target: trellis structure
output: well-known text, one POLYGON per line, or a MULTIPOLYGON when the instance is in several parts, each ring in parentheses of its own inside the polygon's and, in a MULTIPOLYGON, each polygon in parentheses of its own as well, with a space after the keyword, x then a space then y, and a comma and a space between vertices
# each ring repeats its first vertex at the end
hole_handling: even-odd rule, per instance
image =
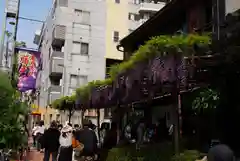
MULTIPOLYGON (((140 47, 138 51, 127 61, 111 68, 109 75, 111 76, 108 80, 91 82, 87 85, 77 90, 76 95, 69 97, 64 97, 54 102, 53 107, 61 109, 72 107, 76 109, 96 108, 96 109, 109 107, 126 104, 142 100, 151 100, 155 97, 170 94, 177 101, 178 93, 182 90, 190 89, 200 84, 197 81, 192 81, 198 74, 196 63, 201 64, 201 59, 208 59, 212 57, 208 55, 209 47, 211 42, 209 36, 191 35, 178 35, 174 36, 159 36, 151 39, 144 45, 140 47), (78 104, 75 103, 77 99, 78 104)), ((178 140, 179 134, 175 135, 176 151, 178 154, 178 140)), ((175 131, 179 132, 178 122, 175 122, 175 131)), ((200 73, 204 73, 201 70, 200 73)))
POLYGON ((111 78, 101 81, 97 81, 91 82, 85 86, 78 89, 77 88, 76 95, 68 97, 64 97, 56 101, 52 104, 53 106, 61 109, 65 104, 75 104, 77 98, 78 100, 78 108, 105 108, 110 107, 119 103, 122 104, 127 104, 144 99, 151 99, 157 96, 172 92, 172 84, 176 84, 182 89, 192 88, 193 83, 189 83, 194 76, 197 76, 196 70, 195 74, 193 70, 196 64, 201 64, 201 60, 211 58, 211 56, 206 56, 210 42, 209 36, 189 35, 187 36, 181 35, 176 36, 162 36, 156 37, 149 41, 144 45, 127 61, 113 67, 110 71, 111 78), (198 49, 194 49, 197 45, 198 49), (200 60, 200 56, 202 55, 200 60))

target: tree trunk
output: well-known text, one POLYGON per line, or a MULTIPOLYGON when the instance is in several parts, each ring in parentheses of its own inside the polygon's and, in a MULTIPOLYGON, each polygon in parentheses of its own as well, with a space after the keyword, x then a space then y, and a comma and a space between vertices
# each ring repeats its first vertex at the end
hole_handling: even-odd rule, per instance
POLYGON ((69 125, 71 123, 72 111, 72 109, 69 109, 69 125))

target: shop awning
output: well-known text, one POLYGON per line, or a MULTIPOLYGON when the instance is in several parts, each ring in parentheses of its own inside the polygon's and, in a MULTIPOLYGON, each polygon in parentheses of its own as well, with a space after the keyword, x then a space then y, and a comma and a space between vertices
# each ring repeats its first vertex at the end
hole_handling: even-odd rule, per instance
POLYGON ((41 115, 41 112, 37 111, 35 111, 30 114, 32 115, 41 115))

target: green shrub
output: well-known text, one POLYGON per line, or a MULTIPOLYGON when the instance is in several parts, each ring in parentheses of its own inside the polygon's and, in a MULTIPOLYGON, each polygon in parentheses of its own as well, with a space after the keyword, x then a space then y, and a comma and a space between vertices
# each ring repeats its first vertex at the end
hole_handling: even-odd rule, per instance
POLYGON ((173 156, 173 148, 172 143, 168 142, 164 142, 166 143, 157 144, 153 144, 146 146, 142 147, 140 150, 136 150, 135 146, 133 145, 126 146, 114 148, 110 150, 107 157, 107 161, 170 161, 172 156, 173 156))
POLYGON ((20 95, 16 90, 16 89, 12 87, 10 79, 7 73, 2 72, 0 71, 0 102, 0 143, 1 147, 0 148, 5 148, 3 147, 9 148, 16 149, 23 144, 27 142, 27 140, 26 136, 24 132, 24 116, 28 114, 28 108, 26 104, 19 101, 19 97, 20 95))
POLYGON ((201 157, 201 153, 199 151, 195 150, 188 150, 184 151, 185 152, 178 154, 180 155, 176 155, 172 157, 172 161, 194 161, 200 158, 201 157))
POLYGON ((153 144, 147 145, 138 150, 137 151, 134 145, 130 145, 118 147, 111 149, 108 153, 108 155, 106 161, 194 161, 201 158, 203 154, 196 150, 187 150, 183 151, 184 147, 184 141, 182 141, 181 144, 181 148, 180 148, 183 152, 178 155, 174 155, 174 147, 172 143, 172 142, 155 143, 153 144))

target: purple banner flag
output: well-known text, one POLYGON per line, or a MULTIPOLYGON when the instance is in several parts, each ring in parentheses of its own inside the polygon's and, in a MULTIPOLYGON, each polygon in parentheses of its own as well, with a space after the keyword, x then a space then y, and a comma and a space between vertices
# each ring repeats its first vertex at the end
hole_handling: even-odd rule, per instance
POLYGON ((17 55, 18 65, 18 87, 19 91, 24 92, 28 91, 29 90, 35 90, 36 86, 36 81, 38 74, 39 68, 41 67, 40 63, 41 64, 40 52, 34 50, 22 48, 18 48, 17 51, 18 51, 17 55))

